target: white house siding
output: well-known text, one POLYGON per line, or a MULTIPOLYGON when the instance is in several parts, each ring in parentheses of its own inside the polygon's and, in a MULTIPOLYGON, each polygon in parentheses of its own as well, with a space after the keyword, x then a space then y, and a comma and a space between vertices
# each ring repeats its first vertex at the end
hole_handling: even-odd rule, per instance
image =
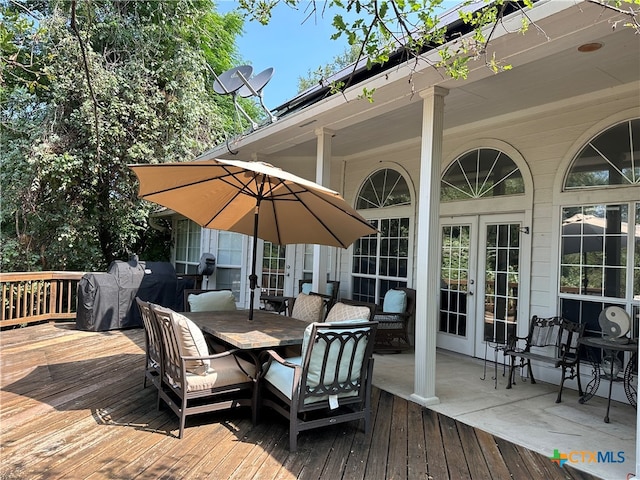
MULTIPOLYGON (((508 115, 445 131, 443 150, 444 167, 453 160, 462 145, 480 147, 487 146, 487 139, 494 139, 509 145, 519 152, 526 162, 533 179, 533 202, 531 228, 530 301, 529 317, 534 314, 545 316, 555 315, 558 309, 557 288, 557 271, 558 229, 554 227, 558 220, 559 205, 553 202, 558 193, 554 190, 557 176, 563 177, 567 164, 567 157, 576 153, 569 150, 587 130, 615 113, 640 106, 640 84, 600 92, 592 95, 573 98, 508 115)), ((419 171, 419 139, 411 140, 344 159, 344 179, 332 187, 341 190, 346 200, 354 206, 357 193, 364 179, 378 168, 399 166, 409 174, 411 185, 418 189, 419 171)), ((350 271, 350 254, 342 254, 340 266, 343 295, 349 295, 350 271)), ((417 205, 413 205, 414 235, 413 254, 415 259, 417 205)), ((334 182, 336 172, 334 167, 331 175, 334 182)), ((502 202, 508 212, 509 202, 502 202)), ((521 331, 526 331, 527 324, 523 323, 521 331)), ((413 273, 418 268, 414 260, 413 273)), ((523 278, 528 273, 523 270, 523 278)))

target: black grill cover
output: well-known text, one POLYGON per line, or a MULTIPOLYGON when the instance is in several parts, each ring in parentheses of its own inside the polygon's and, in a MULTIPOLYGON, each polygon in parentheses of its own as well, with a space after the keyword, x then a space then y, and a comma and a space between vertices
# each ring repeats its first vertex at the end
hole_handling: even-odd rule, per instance
POLYGON ((107 273, 93 273, 85 274, 78 284, 78 309, 76 319, 76 328, 83 330, 99 331, 124 328, 142 327, 143 325, 135 300, 136 295, 143 300, 174 309, 182 310, 182 296, 179 290, 175 270, 172 264, 164 262, 131 261, 127 262, 117 261, 111 264, 107 273))
POLYGON ((118 310, 117 300, 119 295, 119 288, 115 277, 108 273, 86 273, 81 279, 78 284, 76 327, 81 330, 96 331, 102 331, 120 328, 120 318, 118 310))

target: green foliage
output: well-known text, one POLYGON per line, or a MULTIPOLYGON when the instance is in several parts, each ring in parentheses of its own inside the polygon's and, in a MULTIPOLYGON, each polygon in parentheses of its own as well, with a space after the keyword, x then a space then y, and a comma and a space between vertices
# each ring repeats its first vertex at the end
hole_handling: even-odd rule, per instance
POLYGON ((1 225, 3 271, 46 269, 102 270, 113 260, 126 259, 135 252, 144 260, 169 260, 169 235, 149 228, 148 215, 158 206, 137 199, 137 184, 128 164, 191 160, 206 149, 223 141, 226 132, 236 128, 232 103, 212 91, 211 69, 219 73, 235 64, 235 37, 242 29, 242 20, 236 14, 218 15, 210 0, 194 0, 174 2, 104 0, 89 2, 14 2, 3 5, 3 25, 0 31, 4 70, 1 97, 2 116, 1 225), (14 64, 4 63, 5 58, 15 58, 14 64))
MULTIPOLYGON (((298 77, 298 93, 319 84, 324 85, 327 78, 352 64, 358 60, 359 53, 359 49, 357 45, 352 45, 351 48, 345 50, 342 54, 337 56, 329 63, 323 66, 319 66, 316 70, 308 70, 306 77, 298 77)), ((338 85, 336 83, 333 87, 338 91, 342 88, 342 84, 338 85)))

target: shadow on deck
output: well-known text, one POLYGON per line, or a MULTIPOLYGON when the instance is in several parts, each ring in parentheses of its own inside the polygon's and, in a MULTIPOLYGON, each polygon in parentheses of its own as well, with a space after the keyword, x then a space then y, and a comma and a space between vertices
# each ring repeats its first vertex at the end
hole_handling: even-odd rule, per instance
POLYGON ((253 427, 248 408, 188 418, 184 439, 176 439, 178 419, 167 410, 156 411, 155 393, 151 387, 143 389, 143 331, 80 332, 71 324, 44 324, 2 332, 0 343, 2 362, 0 401, 2 460, 0 479, 64 478, 69 479, 140 478, 222 479, 315 478, 329 479, 492 479, 588 479, 597 478, 568 467, 561 468, 547 457, 378 388, 374 389, 374 427, 367 437, 358 422, 301 433, 298 453, 288 453, 288 428, 279 416, 264 415, 262 423, 253 427))

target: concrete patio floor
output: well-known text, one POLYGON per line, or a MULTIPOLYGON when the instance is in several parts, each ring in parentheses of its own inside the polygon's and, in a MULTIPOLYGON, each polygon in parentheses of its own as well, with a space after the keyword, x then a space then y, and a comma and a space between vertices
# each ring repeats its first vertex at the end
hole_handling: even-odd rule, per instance
MULTIPOLYGON (((606 399, 595 397, 585 404, 579 404, 576 390, 565 387, 561 404, 555 404, 558 386, 542 382, 534 384, 520 382, 510 390, 506 390, 507 378, 502 376, 502 368, 498 368, 498 384, 494 389, 493 363, 487 363, 487 376, 483 381, 483 361, 445 351, 437 351, 436 395, 441 402, 428 408, 550 457, 558 450, 562 455, 574 452, 588 452, 585 456, 574 453, 570 456, 571 466, 608 480, 625 480, 635 469, 636 410, 628 404, 612 401, 609 424, 605 423, 606 399), (598 462, 588 453, 601 452, 605 461, 598 462), (618 452, 623 452, 624 461, 618 456, 618 452)), ((410 353, 375 355, 374 385, 408 400, 413 392, 414 354, 410 353)), ((605 391, 601 384, 600 394, 605 391)))

